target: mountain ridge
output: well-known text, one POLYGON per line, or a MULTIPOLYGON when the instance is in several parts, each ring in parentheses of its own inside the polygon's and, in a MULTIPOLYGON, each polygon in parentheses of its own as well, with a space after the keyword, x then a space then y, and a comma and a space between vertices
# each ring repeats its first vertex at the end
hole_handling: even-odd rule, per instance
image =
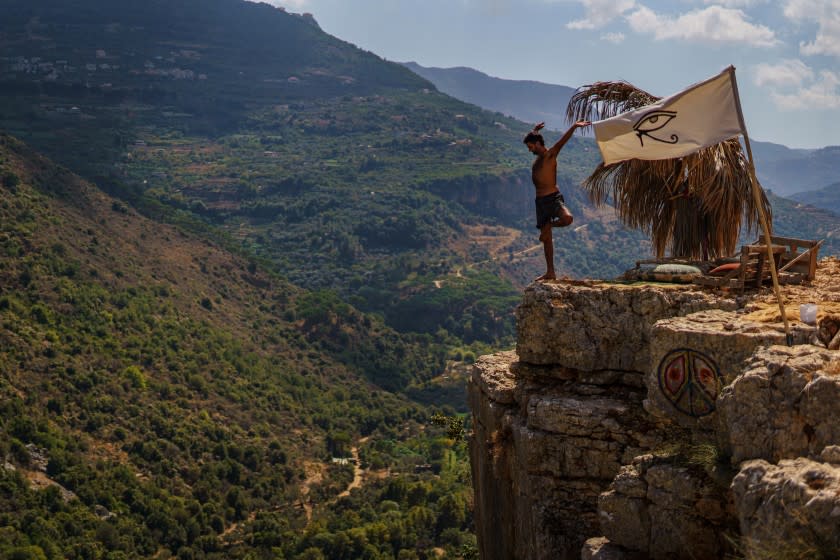
POLYGON ((828 210, 840 216, 840 181, 822 188, 810 191, 801 192, 790 195, 790 199, 828 210))
MULTIPOLYGON (((545 121, 550 128, 562 130, 568 127, 564 108, 576 88, 533 81, 509 80, 493 77, 468 67, 442 68, 427 68, 413 62, 408 62, 403 65, 435 84, 440 90, 461 100, 529 122, 545 121), (550 105, 558 107, 556 111, 533 108, 534 100, 549 100, 550 105)), ((753 140, 751 144, 754 154, 757 176, 764 187, 784 196, 801 191, 816 190, 840 178, 840 146, 828 146, 817 149, 795 149, 776 143, 753 140)))
POLYGON ((565 107, 575 90, 570 87, 528 80, 511 80, 493 77, 474 69, 467 67, 439 68, 433 67, 424 67, 414 62, 406 62, 401 64, 433 83, 442 92, 475 105, 532 123, 544 122, 552 129, 562 129, 565 122, 565 107), (542 107, 533 107, 535 100, 545 105, 561 107, 560 111, 552 111, 542 107))

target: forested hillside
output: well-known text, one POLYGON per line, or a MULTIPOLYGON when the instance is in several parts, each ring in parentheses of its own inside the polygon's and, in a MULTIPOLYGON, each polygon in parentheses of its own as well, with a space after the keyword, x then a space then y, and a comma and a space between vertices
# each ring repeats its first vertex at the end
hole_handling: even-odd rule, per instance
MULTIPOLYGON (((449 98, 411 72, 322 33, 311 18, 289 14, 272 7, 233 0, 151 2, 130 6, 98 0, 12 2, 9 18, 0 22, 3 46, 1 126, 155 219, 201 221, 251 252, 263 256, 291 281, 306 288, 335 290, 346 303, 383 316, 388 324, 403 330, 432 334, 452 345, 475 342, 510 344, 512 334, 511 313, 519 288, 541 273, 542 257, 536 247, 528 155, 520 141, 524 124, 449 98), (402 319, 405 310, 423 307, 425 313, 410 325, 402 319)), ((593 211, 575 185, 599 160, 590 142, 573 140, 562 155, 561 184, 582 229, 562 233, 557 258, 562 274, 614 277, 645 252, 640 235, 593 211)))
POLYGON ((840 216, 836 213, 830 211, 823 208, 801 203, 771 194, 769 198, 773 207, 774 214, 773 225, 773 232, 778 235, 813 240, 824 240, 818 255, 823 256, 840 254, 840 216))
POLYGON ((2 136, 2 351, 0 434, 3 444, 0 558, 376 558, 471 557, 471 496, 459 415, 465 411, 462 367, 485 349, 511 343, 516 289, 492 267, 470 266, 496 248, 523 242, 514 227, 496 224, 522 218, 508 188, 530 198, 518 178, 520 146, 507 141, 515 134, 491 122, 479 135, 476 116, 406 70, 322 34, 312 20, 251 3, 218 1, 118 5, 108 2, 12 2, 1 26, 0 123, 64 165, 55 165, 10 136, 2 136), (499 198, 475 200, 484 178, 492 180, 499 198), (405 134, 402 113, 418 121, 405 134), (474 217, 468 206, 481 207, 487 218, 474 217), (464 156, 477 145, 480 158, 464 156), (96 182, 85 184, 71 169, 96 182))
POLYGON ((469 541, 463 448, 429 420, 436 408, 420 407, 388 390, 428 380, 442 369, 444 357, 424 342, 394 334, 375 317, 365 316, 337 300, 301 290, 254 263, 182 229, 152 222, 5 135, 0 138, 0 283, 0 338, 0 453, 7 463, 0 471, 0 558, 133 558, 176 555, 180 558, 314 557, 305 550, 315 548, 332 558, 394 558, 403 549, 414 551, 440 545, 453 552, 469 541), (371 484, 345 504, 336 497, 353 480, 353 466, 330 463, 330 457, 348 457, 356 446, 364 468, 383 473, 382 482, 371 484), (357 514, 332 525, 335 510, 352 505, 357 514), (385 518, 375 505, 386 496, 395 503, 385 518))

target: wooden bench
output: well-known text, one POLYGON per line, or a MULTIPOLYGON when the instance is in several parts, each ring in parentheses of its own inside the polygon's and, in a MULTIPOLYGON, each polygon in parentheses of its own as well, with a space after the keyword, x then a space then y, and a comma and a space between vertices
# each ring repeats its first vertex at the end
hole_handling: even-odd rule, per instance
MULTIPOLYGON (((771 236, 771 250, 773 254, 773 264, 776 268, 779 284, 796 284, 814 279, 815 275, 819 247, 822 242, 777 236, 771 236)), ((739 266, 720 276, 702 276, 695 279, 694 284, 717 288, 743 291, 748 287, 760 287, 772 277, 769 264, 767 246, 759 240, 752 244, 742 246, 740 253, 732 262, 738 262, 739 266)))
POLYGON ((823 240, 816 241, 812 240, 806 240, 777 236, 771 236, 771 242, 775 245, 781 245, 785 247, 785 252, 781 255, 779 271, 803 275, 806 280, 810 281, 815 278, 818 258, 818 252, 823 240))

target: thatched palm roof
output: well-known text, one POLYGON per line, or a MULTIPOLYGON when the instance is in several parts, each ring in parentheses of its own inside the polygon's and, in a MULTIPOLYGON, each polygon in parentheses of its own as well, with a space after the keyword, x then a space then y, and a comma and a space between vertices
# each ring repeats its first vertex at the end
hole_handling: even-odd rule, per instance
MULTIPOLYGON (((750 230, 757 229, 759 214, 753 195, 747 158, 738 139, 731 139, 685 157, 658 161, 630 160, 607 165, 601 163, 583 183, 593 202, 599 206, 612 201, 621 220, 628 226, 642 229, 650 234, 656 257, 662 257, 667 249, 675 256, 697 259, 715 258, 734 254, 742 224, 750 230)), ((626 82, 600 82, 581 87, 571 98, 567 108, 567 119, 571 122, 582 120, 600 120, 651 104, 661 99, 626 82)), ((761 202, 768 217, 772 214, 769 202, 762 191, 761 202)))

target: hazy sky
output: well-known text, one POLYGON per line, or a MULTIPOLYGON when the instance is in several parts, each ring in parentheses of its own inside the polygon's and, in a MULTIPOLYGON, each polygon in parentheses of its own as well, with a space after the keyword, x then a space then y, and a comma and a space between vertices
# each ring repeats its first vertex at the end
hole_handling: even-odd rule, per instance
MULTIPOLYGON (((734 64, 750 138, 800 148, 840 145, 840 0, 270 0, 292 12, 311 12, 325 31, 391 61, 414 61, 424 66, 444 67, 467 66, 500 78, 535 80, 574 87, 602 80, 625 80, 656 95, 666 96, 713 75, 729 65, 734 64)), ((551 105, 552 99, 533 99, 534 104, 551 105)))

